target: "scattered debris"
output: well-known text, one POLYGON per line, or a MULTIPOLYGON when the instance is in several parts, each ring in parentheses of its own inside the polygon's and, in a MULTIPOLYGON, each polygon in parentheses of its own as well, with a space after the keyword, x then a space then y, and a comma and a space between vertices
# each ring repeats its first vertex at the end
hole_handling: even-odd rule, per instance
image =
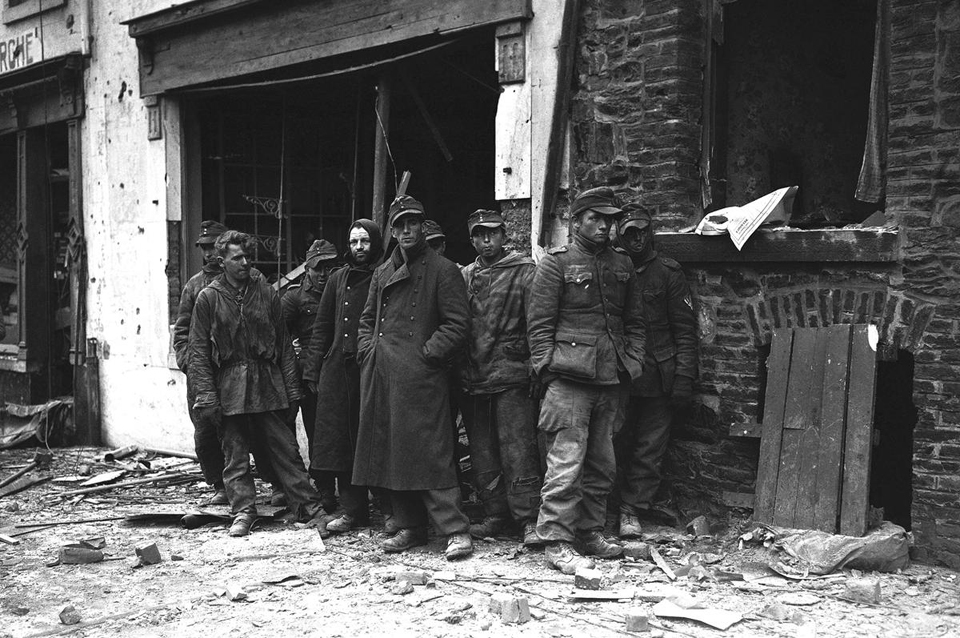
POLYGON ((677 576, 670 567, 669 567, 656 548, 651 546, 650 549, 650 557, 659 568, 664 572, 671 581, 676 580, 677 576))
POLYGON ((127 470, 115 470, 95 475, 83 481, 79 485, 80 488, 89 487, 111 483, 117 480, 127 474, 127 470))
POLYGON ((816 604, 821 602, 821 598, 814 594, 806 592, 789 592, 779 596, 777 600, 785 605, 802 606, 807 606, 816 604))
POLYGON ((226 597, 231 601, 238 602, 236 601, 248 600, 248 594, 241 585, 231 582, 226 585, 226 597))
POLYGON ((10 545, 18 545, 20 542, 20 540, 11 536, 4 534, 0 533, 0 542, 10 545))
POLYGON ((163 561, 156 543, 147 543, 136 547, 135 550, 137 556, 139 560, 138 563, 139 566, 144 566, 157 564, 163 561))
POLYGON ((625 619, 626 631, 631 632, 649 632, 650 628, 649 621, 649 616, 647 612, 641 609, 632 609, 627 612, 625 619))
POLYGON ((106 452, 103 457, 105 462, 111 462, 132 456, 138 452, 138 447, 135 445, 130 445, 106 452))
POLYGON ((529 604, 526 598, 512 596, 510 594, 498 592, 492 595, 490 601, 489 611, 495 615, 499 615, 502 622, 506 624, 527 623, 531 618, 529 604))
POLYGON ((50 480, 53 476, 47 475, 42 476, 37 476, 25 477, 15 480, 10 484, 0 489, 0 498, 14 494, 36 485, 50 480))
POLYGON ((624 545, 624 556, 634 560, 645 560, 650 558, 650 545, 643 542, 631 542, 624 545))
POLYGON ((725 610, 705 608, 698 606, 685 607, 677 604, 676 599, 659 601, 653 608, 653 612, 656 616, 666 618, 679 618, 691 620, 702 623, 721 630, 725 630, 744 619, 740 613, 725 610))
POLYGON ((710 535, 710 526, 705 516, 700 515, 689 522, 686 527, 687 531, 697 537, 706 536, 710 535))
POLYGON ((90 537, 92 538, 82 539, 79 542, 80 546, 96 550, 103 549, 106 545, 106 541, 104 537, 90 537))
POLYGON ((104 561, 104 553, 98 549, 93 549, 77 544, 64 545, 59 549, 58 560, 52 565, 61 564, 90 564, 104 561))
POLYGON ((849 600, 871 604, 879 604, 881 596, 881 587, 878 579, 868 578, 857 578, 846 581, 843 596, 843 597, 849 600))
POLYGON ((406 581, 413 585, 422 586, 427 584, 432 578, 428 572, 421 570, 406 570, 402 571, 399 571, 394 574, 394 578, 397 582, 406 581))
POLYGON ((73 605, 69 605, 60 610, 59 616, 61 623, 65 625, 75 625, 81 622, 81 617, 79 612, 73 605))
POLYGON ((599 590, 601 586, 602 572, 596 569, 586 568, 581 568, 575 572, 574 586, 579 589, 592 590, 599 590))
POLYGON ((412 593, 414 590, 414 586, 410 581, 404 580, 397 580, 390 589, 390 593, 396 595, 406 595, 412 593))
POLYGON ((630 589, 612 590, 597 590, 575 589, 569 596, 570 599, 575 600, 609 601, 629 600, 635 598, 635 590, 631 588, 630 589))
POLYGON ((7 486, 26 474, 35 469, 48 466, 54 457, 51 452, 44 451, 36 452, 32 460, 22 468, 7 478, 0 480, 0 487, 7 486))

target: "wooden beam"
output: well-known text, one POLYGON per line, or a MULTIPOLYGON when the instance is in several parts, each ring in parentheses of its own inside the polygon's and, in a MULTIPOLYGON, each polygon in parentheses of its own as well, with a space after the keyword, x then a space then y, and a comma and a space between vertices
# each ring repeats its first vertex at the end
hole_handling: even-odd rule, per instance
POLYGON ((163 30, 178 27, 264 1, 265 0, 199 0, 172 7, 130 20, 121 22, 122 26, 127 24, 130 37, 140 37, 163 30))
POLYGON ((381 229, 385 229, 386 213, 387 204, 386 199, 387 173, 389 156, 388 149, 392 87, 392 81, 389 73, 384 72, 380 75, 377 86, 376 117, 373 180, 372 209, 371 217, 381 229))
POLYGON ((851 327, 848 323, 824 328, 827 334, 826 360, 824 366, 821 404, 822 408, 815 493, 817 498, 813 508, 813 519, 812 528, 831 533, 837 532, 840 484, 843 464, 842 455, 844 440, 850 356, 850 343, 851 327))
POLYGON ((861 536, 865 534, 868 522, 870 473, 877 361, 877 353, 870 341, 869 332, 873 326, 857 325, 853 327, 851 347, 850 376, 847 409, 847 421, 844 456, 844 470, 841 490, 840 533, 846 535, 861 536))
POLYGON ((410 93, 434 140, 447 162, 451 162, 453 158, 434 119, 429 112, 420 94, 407 73, 403 73, 402 75, 406 88, 410 93))
POLYGON ((899 256, 900 236, 896 231, 873 229, 850 229, 806 230, 793 229, 773 232, 758 232, 748 240, 742 251, 737 251, 728 236, 706 236, 675 232, 657 233, 656 242, 659 250, 682 263, 750 262, 896 262, 899 256))
POLYGON ((756 486, 756 491, 754 521, 772 523, 774 514, 783 429, 783 423, 793 342, 793 331, 789 329, 776 329, 773 333, 770 353, 767 363, 768 370, 764 412, 762 421, 763 433, 761 440, 756 486))
POLYGON ((190 25, 171 22, 166 28, 160 25, 155 17, 149 16, 128 23, 142 53, 147 52, 147 65, 140 64, 141 96, 257 73, 419 38, 436 38, 473 28, 533 17, 529 0, 499 0, 443 2, 436 0, 288 0, 284 3, 252 2, 241 11, 228 12, 226 5, 218 19, 190 25))
POLYGON ((549 237, 549 230, 560 184, 562 167, 562 155, 566 140, 566 130, 569 112, 573 68, 577 52, 576 41, 576 27, 579 20, 579 0, 565 0, 564 5, 564 12, 559 43, 557 50, 558 61, 556 95, 553 112, 551 116, 551 126, 544 172, 541 213, 539 223, 539 245, 545 247, 549 237))

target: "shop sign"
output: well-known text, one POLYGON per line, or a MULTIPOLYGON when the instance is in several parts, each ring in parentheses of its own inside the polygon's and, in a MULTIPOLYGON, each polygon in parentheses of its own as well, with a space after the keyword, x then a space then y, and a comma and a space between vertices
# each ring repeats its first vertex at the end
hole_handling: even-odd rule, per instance
POLYGON ((0 74, 19 69, 43 60, 42 43, 37 28, 18 34, 4 34, 0 40, 0 74))

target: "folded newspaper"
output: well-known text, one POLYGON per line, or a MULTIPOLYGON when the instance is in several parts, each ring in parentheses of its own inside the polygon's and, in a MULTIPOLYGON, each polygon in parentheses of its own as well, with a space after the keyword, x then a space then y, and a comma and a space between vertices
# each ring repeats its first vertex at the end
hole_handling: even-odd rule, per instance
POLYGON ((708 236, 728 234, 738 251, 762 224, 785 224, 789 221, 795 196, 799 186, 789 186, 777 190, 741 206, 728 207, 707 214, 701 221, 695 230, 697 234, 708 236))

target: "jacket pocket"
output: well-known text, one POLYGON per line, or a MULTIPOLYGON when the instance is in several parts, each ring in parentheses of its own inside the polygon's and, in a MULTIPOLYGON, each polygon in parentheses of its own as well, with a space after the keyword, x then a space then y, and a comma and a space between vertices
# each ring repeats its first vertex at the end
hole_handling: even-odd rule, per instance
POLYGON ((584 379, 595 379, 597 374, 597 337, 590 335, 577 335, 557 334, 551 363, 549 367, 550 371, 564 375, 584 379))
POLYGON ((593 272, 587 271, 571 271, 564 273, 564 290, 565 304, 569 307, 586 307, 594 305, 598 300, 591 288, 595 285, 593 272))

